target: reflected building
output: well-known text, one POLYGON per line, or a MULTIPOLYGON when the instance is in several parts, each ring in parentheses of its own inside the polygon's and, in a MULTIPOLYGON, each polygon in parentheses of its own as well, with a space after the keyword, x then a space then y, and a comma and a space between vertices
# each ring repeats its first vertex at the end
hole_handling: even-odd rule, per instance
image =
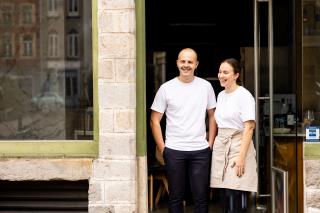
POLYGON ((1 92, 0 114, 4 117, 0 122, 6 122, 0 128, 1 132, 8 132, 0 137, 2 139, 15 139, 19 138, 32 139, 53 139, 57 140, 74 139, 78 130, 92 130, 92 121, 90 117, 92 113, 92 82, 91 15, 91 1, 73 0, 68 1, 60 0, 48 0, 44 1, 32 0, 17 0, 11 1, 5 0, 0 2, 0 49, 0 70, 1 92))

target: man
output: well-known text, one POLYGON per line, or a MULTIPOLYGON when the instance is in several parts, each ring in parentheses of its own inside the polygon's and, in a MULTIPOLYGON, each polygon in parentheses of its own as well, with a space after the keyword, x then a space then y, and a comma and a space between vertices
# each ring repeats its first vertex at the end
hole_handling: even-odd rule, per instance
POLYGON ((189 178, 194 204, 194 212, 199 213, 208 213, 208 201, 209 173, 211 157, 211 150, 217 129, 213 114, 216 103, 216 99, 214 91, 211 84, 207 81, 193 75, 198 65, 197 54, 193 49, 187 48, 180 51, 176 63, 179 70, 179 76, 161 85, 158 91, 151 107, 152 111, 150 125, 157 147, 163 154, 167 172, 169 185, 169 212, 174 213, 178 213, 183 212, 183 200, 185 189, 185 180, 189 178), (166 124, 165 143, 162 133, 160 123, 164 113, 166 113, 166 124), (206 126, 205 122, 206 116, 206 111, 208 114, 209 132, 207 142, 206 135, 206 126))

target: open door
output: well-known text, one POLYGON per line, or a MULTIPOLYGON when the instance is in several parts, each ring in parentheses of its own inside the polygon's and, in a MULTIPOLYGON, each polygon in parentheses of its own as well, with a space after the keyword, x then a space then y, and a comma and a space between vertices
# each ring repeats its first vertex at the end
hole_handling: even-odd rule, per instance
POLYGON ((254 0, 254 87, 256 103, 256 115, 257 119, 255 135, 255 140, 257 153, 259 180, 259 184, 257 196, 257 208, 266 210, 268 212, 297 212, 297 173, 297 151, 299 143, 297 136, 296 125, 296 77, 296 69, 294 65, 294 26, 294 1, 262 0, 254 0))

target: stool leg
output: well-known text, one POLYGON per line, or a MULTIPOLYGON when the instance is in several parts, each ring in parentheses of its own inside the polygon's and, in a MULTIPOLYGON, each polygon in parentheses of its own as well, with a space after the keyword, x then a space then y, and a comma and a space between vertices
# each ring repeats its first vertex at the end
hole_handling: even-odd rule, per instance
POLYGON ((149 202, 151 212, 153 209, 153 176, 151 173, 150 178, 149 182, 150 180, 149 189, 149 202))
POLYGON ((167 179, 165 175, 162 175, 161 179, 162 179, 164 185, 167 192, 169 193, 168 184, 168 183, 167 179))
POLYGON ((155 204, 157 207, 160 200, 161 196, 163 192, 164 190, 165 192, 165 188, 161 185, 160 184, 158 192, 156 196, 155 204))

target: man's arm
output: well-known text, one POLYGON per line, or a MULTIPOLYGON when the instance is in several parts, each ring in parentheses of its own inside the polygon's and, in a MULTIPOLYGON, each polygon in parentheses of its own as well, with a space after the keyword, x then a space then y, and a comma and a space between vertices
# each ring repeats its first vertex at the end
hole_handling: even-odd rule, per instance
POLYGON ((209 109, 207 110, 208 114, 208 120, 209 130, 208 137, 208 141, 210 148, 211 150, 214 142, 214 140, 217 134, 217 125, 215 120, 214 115, 215 108, 211 109, 209 109))
POLYGON ((160 122, 163 116, 163 113, 158 112, 154 111, 152 111, 151 115, 150 124, 153 136, 158 148, 162 154, 163 151, 165 146, 163 137, 161 127, 160 122))

